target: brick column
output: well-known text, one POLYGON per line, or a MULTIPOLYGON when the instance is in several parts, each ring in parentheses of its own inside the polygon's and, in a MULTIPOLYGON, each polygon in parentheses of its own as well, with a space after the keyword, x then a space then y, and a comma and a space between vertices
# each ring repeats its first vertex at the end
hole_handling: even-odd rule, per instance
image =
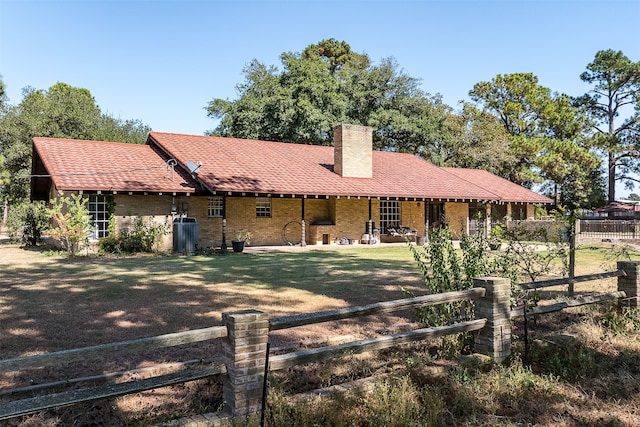
POLYGON ((621 301, 621 305, 633 307, 640 307, 640 277, 638 269, 640 262, 634 261, 617 261, 617 269, 625 271, 626 276, 618 277, 618 290, 626 292, 627 298, 621 301))
POLYGON ((484 328, 479 331, 475 339, 475 352, 489 356, 496 362, 501 363, 510 355, 511 349, 511 332, 510 309, 511 285, 509 279, 493 277, 474 278, 474 287, 481 287, 486 289, 485 297, 476 299, 475 304, 475 319, 487 318, 487 322, 484 328))
POLYGON ((223 342, 224 355, 227 372, 223 386, 223 396, 225 408, 231 415, 249 415, 260 410, 261 404, 265 362, 269 328, 268 317, 265 313, 252 309, 237 312, 223 313, 222 318, 228 332, 228 336, 223 342))

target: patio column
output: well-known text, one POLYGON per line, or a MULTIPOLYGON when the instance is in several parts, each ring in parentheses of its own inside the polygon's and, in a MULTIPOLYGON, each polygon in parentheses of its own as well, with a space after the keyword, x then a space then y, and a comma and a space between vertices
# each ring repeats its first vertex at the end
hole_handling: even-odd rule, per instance
POLYGON ((489 233, 491 229, 491 205, 489 204, 488 203, 485 209, 485 213, 484 236, 487 237, 489 236, 489 233))
POLYGON ((222 237, 221 250, 225 250, 227 249, 226 236, 227 227, 226 220, 226 196, 222 196, 222 237))
POLYGON ((301 247, 306 247, 306 236, 305 215, 305 197, 303 196, 301 200, 301 241, 300 243, 301 247))

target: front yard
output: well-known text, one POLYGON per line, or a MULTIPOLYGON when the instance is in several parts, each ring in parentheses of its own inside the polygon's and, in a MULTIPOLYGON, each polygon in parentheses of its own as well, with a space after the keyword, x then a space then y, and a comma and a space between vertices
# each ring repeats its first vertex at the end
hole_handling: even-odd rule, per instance
MULTIPOLYGON (((426 293, 422 277, 406 246, 367 248, 363 247, 287 252, 268 252, 187 257, 171 256, 95 257, 67 258, 51 253, 27 250, 3 243, 0 247, 0 355, 3 359, 220 325, 222 312, 253 308, 265 311, 270 317, 323 310, 404 298, 403 288, 418 295, 426 293)), ((34 371, 0 375, 0 390, 58 380, 61 376, 90 375, 150 367, 156 365, 196 359, 209 360, 221 351, 207 342, 183 348, 106 361, 98 366, 79 364, 64 372, 34 371)), ((276 348, 313 346, 321 343, 357 339, 416 327, 413 312, 407 312, 293 329, 272 336, 272 346, 276 348)), ((182 397, 203 392, 186 386, 117 399, 117 404, 97 403, 101 416, 111 416, 120 421, 137 412, 145 412, 132 418, 145 420, 154 419, 149 413, 175 412, 170 405, 184 405, 182 397), (118 415, 105 415, 104 411, 117 411, 118 415)), ((615 268, 611 250, 594 247, 579 249, 577 274, 587 274, 615 268)), ((600 291, 615 289, 615 280, 577 285, 577 289, 600 291)), ((23 425, 56 425, 55 421, 36 417, 28 419, 23 425)), ((78 418, 61 418, 66 422, 80 422, 78 418)), ((207 412, 218 401, 206 402, 207 412)), ((637 253, 632 253, 633 259, 640 259, 637 253)))

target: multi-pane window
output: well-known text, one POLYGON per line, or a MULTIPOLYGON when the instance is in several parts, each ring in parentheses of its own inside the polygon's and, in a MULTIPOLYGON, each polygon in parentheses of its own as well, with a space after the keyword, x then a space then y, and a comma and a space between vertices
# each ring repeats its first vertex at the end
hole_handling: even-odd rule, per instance
POLYGON ((89 238, 94 241, 107 236, 108 232, 109 219, 110 215, 107 197, 103 195, 95 194, 90 194, 88 202, 88 208, 93 228, 92 232, 89 238))
POLYGON ((400 227, 401 218, 400 205, 400 201, 390 200, 380 200, 380 225, 382 234, 387 234, 387 230, 390 228, 396 228, 400 227))
POLYGON ((223 217, 223 197, 220 196, 208 197, 208 217, 223 217))
POLYGON ((256 217, 271 218, 271 198, 265 197, 256 197, 256 217))

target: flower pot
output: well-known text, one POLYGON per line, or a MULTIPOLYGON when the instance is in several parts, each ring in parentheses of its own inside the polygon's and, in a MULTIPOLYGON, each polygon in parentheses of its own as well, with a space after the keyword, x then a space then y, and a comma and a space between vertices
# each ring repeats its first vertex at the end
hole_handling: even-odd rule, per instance
POLYGON ((232 241, 232 247, 234 252, 243 252, 245 244, 245 242, 243 241, 232 241))

